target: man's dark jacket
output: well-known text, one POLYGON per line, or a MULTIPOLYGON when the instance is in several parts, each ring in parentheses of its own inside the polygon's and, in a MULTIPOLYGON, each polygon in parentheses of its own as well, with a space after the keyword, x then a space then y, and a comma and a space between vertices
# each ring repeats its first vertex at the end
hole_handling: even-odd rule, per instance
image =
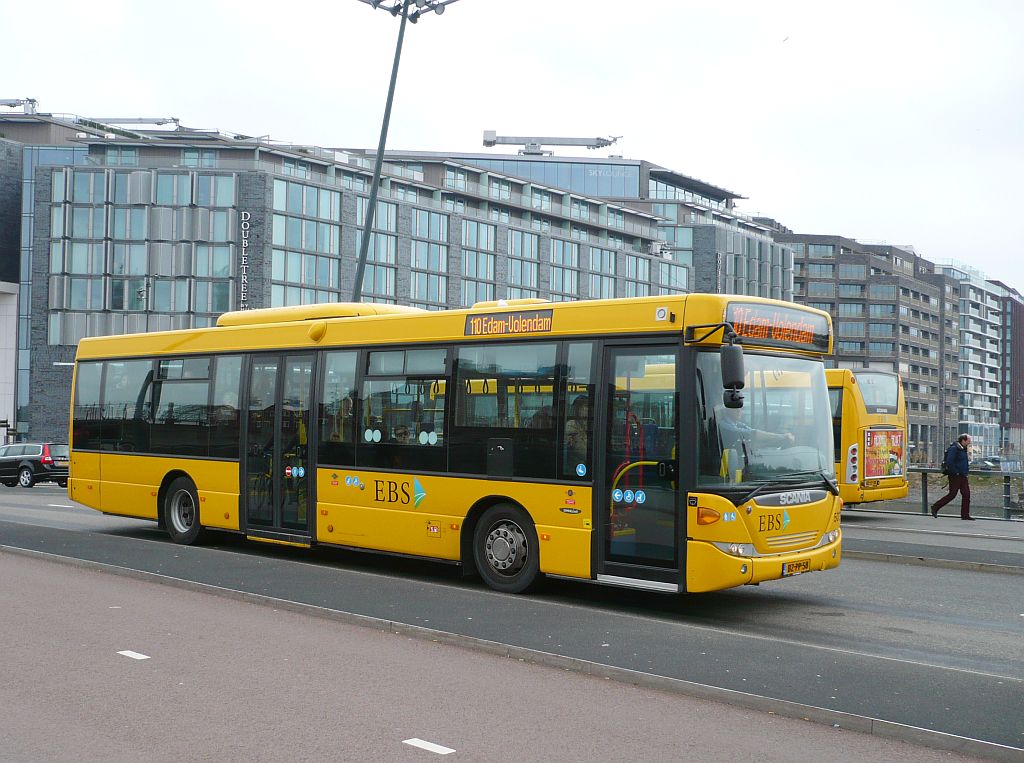
POLYGON ((967 449, 958 442, 953 442, 948 448, 945 454, 945 462, 948 467, 948 472, 950 475, 965 476, 969 473, 969 463, 967 449))

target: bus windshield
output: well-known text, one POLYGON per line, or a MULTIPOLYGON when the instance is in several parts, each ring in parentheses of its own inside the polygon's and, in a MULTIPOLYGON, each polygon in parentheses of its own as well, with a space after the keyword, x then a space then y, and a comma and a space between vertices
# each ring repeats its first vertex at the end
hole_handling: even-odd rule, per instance
POLYGON ((887 373, 858 372, 854 374, 856 381, 860 388, 865 406, 869 412, 880 413, 896 413, 899 401, 899 379, 895 374, 887 373))
POLYGON ((742 484, 744 488, 761 483, 834 478, 833 444, 829 399, 823 366, 820 361, 748 353, 743 357, 746 371, 743 408, 729 409, 724 406, 720 360, 717 352, 703 352, 698 355, 696 380, 699 436, 699 485, 706 487, 724 487, 742 484))

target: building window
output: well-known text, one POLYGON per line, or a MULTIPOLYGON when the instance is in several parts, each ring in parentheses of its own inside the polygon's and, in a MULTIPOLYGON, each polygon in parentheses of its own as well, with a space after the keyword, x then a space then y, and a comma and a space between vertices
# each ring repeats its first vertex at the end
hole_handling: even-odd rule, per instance
POLYGON ((468 176, 465 170, 451 168, 446 168, 445 173, 445 187, 463 191, 467 191, 468 181, 468 176))
POLYGON ((192 189, 191 176, 187 174, 179 174, 157 173, 156 178, 156 204, 171 206, 186 206, 192 204, 192 189))
POLYGON ((199 207, 229 207, 235 205, 235 177, 231 175, 199 175, 197 179, 196 202, 199 207))
POLYGON ((463 250, 463 286, 462 305, 469 306, 480 301, 494 300, 495 292, 494 278, 496 257, 495 252, 496 227, 490 224, 467 220, 463 220, 462 246, 463 250))
POLYGON ((414 202, 418 201, 418 190, 413 187, 400 184, 393 184, 391 190, 392 197, 409 202, 414 202))
POLYGON ((464 199, 449 195, 444 195, 443 199, 445 210, 459 214, 464 214, 466 209, 466 203, 464 199))
POLYGON ((573 198, 570 203, 570 217, 582 220, 590 220, 591 209, 590 204, 586 201, 573 198))
POLYGON ((106 230, 105 205, 91 207, 72 207, 70 236, 74 238, 90 239, 89 238, 101 239, 106 237, 106 230))
POLYGON ((861 264, 839 263, 839 278, 845 278, 861 280, 866 280, 866 266, 861 264))
POLYGON ((864 315, 864 303, 839 303, 838 312, 838 316, 851 317, 859 317, 864 315))
POLYGON ((650 260, 641 257, 626 255, 625 293, 626 297, 646 296, 650 295, 650 260))
POLYGON ((147 210, 143 207, 119 208, 113 208, 113 229, 110 237, 116 240, 145 240, 147 236, 147 210))
POLYGON ((607 224, 609 227, 613 227, 621 229, 625 227, 625 213, 619 210, 609 209, 607 216, 607 224))
POLYGON ((507 201, 511 200, 511 184, 509 181, 500 179, 490 179, 488 186, 488 193, 491 198, 507 201))
POLYGON ((72 202, 77 203, 89 203, 98 204, 106 201, 106 175, 102 172, 76 170, 73 171, 72 202))
POLYGON ((534 189, 531 194, 531 208, 549 212, 552 208, 552 193, 538 189, 534 189))
POLYGON ((489 211, 489 219, 496 222, 506 224, 510 223, 511 217, 510 210, 504 207, 492 206, 489 211))
POLYGON ((865 335, 865 326, 863 322, 840 321, 836 321, 836 334, 840 336, 854 336, 856 337, 865 335))
POLYGON ((614 251, 595 247, 590 247, 590 297, 595 298, 613 298, 615 294, 615 284, 616 264, 614 251))
POLYGON ((834 283, 828 282, 815 282, 813 281, 806 284, 806 295, 809 297, 831 297, 835 295, 835 287, 834 283))
POLYGON ((662 295, 684 293, 688 290, 688 268, 676 263, 661 261, 658 265, 659 280, 658 281, 658 293, 662 295))
POLYGON ((438 213, 414 208, 412 223, 412 236, 429 240, 447 243, 448 239, 448 216, 438 213))
POLYGON ((447 307, 447 271, 448 249, 447 245, 415 240, 412 243, 410 296, 414 306, 437 309, 447 307))
POLYGON ((138 166, 138 149, 135 147, 119 146, 108 146, 106 149, 106 164, 114 166, 138 166))
POLYGON ((579 244, 558 239, 552 239, 550 257, 550 290, 553 301, 561 301, 579 298, 579 244))
POLYGON ((807 244, 807 255, 810 257, 834 257, 835 251, 834 245, 826 244, 807 244))
POLYGON ((892 284, 874 284, 869 284, 868 291, 869 297, 875 299, 896 299, 896 285, 892 284))
POLYGON ((833 264, 806 263, 806 274, 808 277, 819 278, 834 278, 834 273, 833 264))
POLYGON ((508 234, 508 246, 509 262, 508 266, 509 284, 509 298, 519 298, 536 297, 539 293, 537 289, 538 285, 539 235, 519 230, 509 229, 508 234))
POLYGON ((183 149, 181 162, 185 167, 200 168, 213 168, 217 167, 217 151, 206 149, 183 149))
POLYGON ((855 341, 846 341, 840 340, 837 344, 837 354, 861 354, 864 350, 864 343, 855 341))
POLYGON ((310 179, 312 175, 311 165, 306 162, 292 159, 285 158, 282 164, 282 174, 305 179, 310 179))

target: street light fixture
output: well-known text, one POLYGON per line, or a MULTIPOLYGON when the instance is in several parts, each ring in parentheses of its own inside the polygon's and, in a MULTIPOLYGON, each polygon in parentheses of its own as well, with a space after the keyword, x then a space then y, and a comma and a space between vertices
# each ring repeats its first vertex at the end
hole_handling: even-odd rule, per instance
POLYGON ((401 19, 387 99, 376 157, 372 184, 365 217, 352 294, 352 302, 360 302, 362 294, 362 285, 366 264, 371 233, 374 220, 381 172, 404 34, 407 21, 415 24, 421 16, 431 12, 440 15, 444 13, 445 7, 457 0, 359 0, 376 9, 381 8, 396 16, 401 15, 401 19))

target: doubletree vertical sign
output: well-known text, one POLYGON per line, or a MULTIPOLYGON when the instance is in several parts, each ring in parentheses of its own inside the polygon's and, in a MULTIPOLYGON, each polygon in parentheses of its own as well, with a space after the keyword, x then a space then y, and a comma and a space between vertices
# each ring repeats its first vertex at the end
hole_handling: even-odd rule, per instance
POLYGON ((249 255, 248 251, 251 226, 251 216, 249 212, 241 210, 240 215, 241 245, 239 267, 238 310, 245 310, 249 308, 248 299, 248 275, 249 255))

